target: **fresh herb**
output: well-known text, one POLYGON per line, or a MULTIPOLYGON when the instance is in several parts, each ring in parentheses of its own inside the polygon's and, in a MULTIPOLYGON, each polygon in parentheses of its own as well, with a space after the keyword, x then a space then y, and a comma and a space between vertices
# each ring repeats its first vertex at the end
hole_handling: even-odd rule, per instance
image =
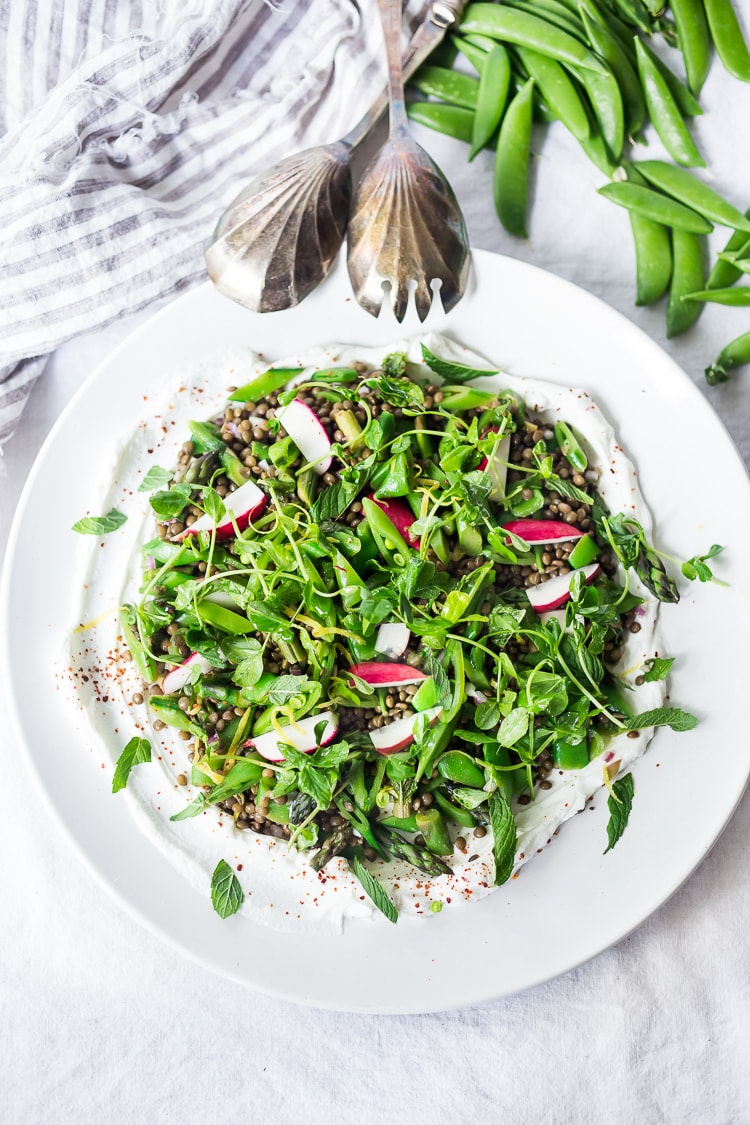
POLYGON ((500 885, 506 882, 512 874, 515 861, 517 830, 514 818, 507 800, 499 790, 495 790, 489 797, 489 816, 493 834, 493 852, 495 864, 495 885, 500 885))
POLYGON ((112 507, 105 516, 97 517, 83 517, 72 526, 72 530, 80 534, 98 535, 106 535, 118 529, 127 521, 127 516, 112 507))
POLYGON ((226 918, 236 913, 242 904, 244 896, 240 882, 232 869, 224 860, 220 860, 213 873, 211 883, 211 897, 213 908, 221 918, 226 918))
POLYGON ((656 682, 666 680, 670 673, 671 668, 674 662, 674 658, 652 658, 648 663, 648 667, 643 675, 646 682, 656 682))
POLYGON ((171 482, 174 476, 173 471, 167 470, 157 465, 150 467, 143 479, 139 487, 139 491, 144 492, 148 492, 163 488, 171 482))
POLYGON ((607 825, 608 846, 605 850, 604 855, 614 847, 621 837, 627 825, 632 807, 634 792, 634 784, 633 777, 631 772, 614 782, 607 804, 610 816, 607 825))
POLYGON ((690 730, 696 727, 698 722, 697 718, 691 714, 679 708, 673 707, 661 707, 655 709, 642 712, 629 719, 626 724, 628 730, 637 730, 651 727, 668 726, 673 730, 681 732, 690 730))
POLYGON ((151 761, 151 745, 147 740, 139 737, 133 737, 128 742, 117 760, 112 783, 112 792, 115 793, 126 787, 131 770, 134 766, 151 761))
POLYGON ((207 800, 205 793, 200 793, 194 800, 178 813, 173 815, 169 819, 173 822, 177 822, 192 818, 200 814, 206 808, 207 800))
POLYGON ((497 369, 478 369, 441 358, 435 355, 427 348, 425 344, 421 344, 422 355, 425 363, 433 372, 451 383, 462 384, 481 376, 491 376, 498 373, 497 369))
POLYGON ((374 904, 389 921, 396 924, 398 920, 398 911, 383 888, 362 863, 357 856, 353 856, 352 864, 354 874, 360 882, 365 892, 374 904))
POLYGON ((724 550, 724 547, 714 543, 706 554, 693 556, 692 558, 682 563, 681 569, 684 576, 691 581, 697 579, 702 582, 709 582, 714 578, 712 569, 707 564, 707 560, 711 559, 715 557, 724 550))

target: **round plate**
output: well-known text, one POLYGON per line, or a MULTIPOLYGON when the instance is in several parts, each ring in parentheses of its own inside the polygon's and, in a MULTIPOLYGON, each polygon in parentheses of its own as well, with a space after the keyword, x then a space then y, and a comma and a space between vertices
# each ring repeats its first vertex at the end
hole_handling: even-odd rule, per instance
POLYGON ((30 476, 12 530, 3 589, 2 672, 28 763, 57 819, 88 866, 114 896, 153 931, 216 971, 279 997, 328 1008, 384 1013, 429 1011, 475 1003, 522 990, 567 971, 618 941, 659 907, 698 866, 729 819, 748 781, 748 750, 735 733, 745 728, 746 638, 750 633, 750 597, 746 561, 750 554, 750 522, 736 515, 750 508, 748 478, 730 440, 703 397, 668 357, 630 322, 593 297, 556 277, 511 259, 475 251, 471 289, 448 318, 435 307, 425 327, 444 332, 511 372, 587 387, 614 423, 624 448, 637 465, 644 494, 656 521, 658 547, 681 559, 725 543, 715 570, 729 587, 682 583, 682 602, 662 609, 661 630, 667 654, 677 657, 671 682, 673 703, 688 706, 701 720, 693 733, 660 730, 635 770, 636 794, 629 827, 615 850, 603 857, 607 811, 602 795, 512 881, 481 902, 401 925, 355 921, 339 937, 277 932, 236 917, 221 921, 211 909, 207 892, 201 896, 139 830, 126 806, 111 795, 111 773, 81 740, 57 689, 53 669, 72 624, 61 611, 83 579, 71 525, 86 510, 92 482, 107 469, 114 444, 135 430, 153 381, 178 380, 185 371, 217 364, 217 356, 252 348, 270 360, 329 341, 379 344, 420 330, 415 318, 400 329, 386 310, 377 322, 361 312, 351 295, 343 262, 323 287, 294 311, 254 316, 204 286, 175 302, 124 343, 89 379, 54 428, 30 476))

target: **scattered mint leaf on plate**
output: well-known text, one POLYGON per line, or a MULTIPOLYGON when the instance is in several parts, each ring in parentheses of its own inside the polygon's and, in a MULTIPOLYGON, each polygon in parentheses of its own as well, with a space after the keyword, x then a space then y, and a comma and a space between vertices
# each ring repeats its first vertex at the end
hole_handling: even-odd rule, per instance
POLYGON ((383 888, 362 863, 356 855, 353 859, 353 872, 361 884, 365 892, 374 904, 389 921, 396 924, 398 920, 398 912, 395 906, 383 888))
POLYGON ((498 370, 480 369, 475 369, 470 366, 453 362, 436 356, 422 343, 421 347, 423 360, 430 369, 443 378, 453 383, 463 383, 478 377, 498 374, 498 370))
POLYGON ((643 674, 645 682, 656 682, 666 680, 669 674, 675 658, 654 658, 648 662, 649 666, 647 671, 643 674))
POLYGON ((240 882, 232 869, 224 860, 220 860, 213 873, 211 884, 211 897, 213 908, 220 917, 226 918, 236 913, 242 904, 244 896, 240 882))
POLYGON ((145 492, 163 488, 168 485, 173 478, 174 473, 157 465, 152 465, 139 485, 139 492, 145 492))
POLYGON ((630 730, 634 730, 659 726, 668 726, 675 731, 685 731, 693 729, 698 723, 697 717, 679 708, 673 707, 661 707, 655 709, 642 712, 628 719, 625 725, 630 730))
POLYGON ((80 534, 101 535, 109 534, 123 525, 127 520, 127 516, 112 507, 105 516, 97 517, 85 517, 79 520, 72 526, 72 530, 80 534))
POLYGON ((169 818, 171 822, 177 822, 192 818, 202 812, 206 805, 207 801, 205 793, 200 793, 194 800, 178 813, 173 815, 169 818))
POLYGON ((614 782, 611 794, 608 799, 608 807, 610 815, 607 825, 608 846, 604 853, 605 854, 614 847, 621 837, 627 825, 632 806, 634 791, 634 783, 632 774, 628 774, 614 782))
POLYGON ((499 789, 490 795, 489 802, 489 812, 494 841, 493 848, 495 863, 495 885, 500 885, 506 882, 512 874, 515 857, 517 834, 516 824, 508 802, 499 789))
POLYGON ((151 746, 147 740, 139 737, 132 737, 124 748, 117 761, 112 782, 112 793, 117 792, 126 787, 131 769, 136 765, 151 761, 151 746))

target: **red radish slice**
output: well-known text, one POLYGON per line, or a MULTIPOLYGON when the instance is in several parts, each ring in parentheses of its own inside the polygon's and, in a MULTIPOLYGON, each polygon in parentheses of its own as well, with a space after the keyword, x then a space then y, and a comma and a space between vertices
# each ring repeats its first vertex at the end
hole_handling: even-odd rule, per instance
POLYGON ((328 711, 315 715, 306 716, 295 723, 281 727, 279 731, 273 730, 248 740, 244 745, 253 747, 257 753, 270 762, 279 762, 285 760, 283 752, 279 748, 279 743, 285 743, 304 753, 313 753, 319 745, 326 745, 334 740, 338 731, 338 718, 335 713, 328 711), (315 737, 315 728, 322 722, 327 723, 319 744, 315 737))
POLYGON ((537 545, 549 545, 558 544, 580 538, 584 535, 583 531, 563 521, 533 519, 510 520, 503 525, 505 530, 524 539, 526 542, 537 545))
POLYGON ((332 462, 331 443, 325 428, 312 410, 299 399, 294 399, 291 403, 277 411, 276 417, 306 460, 318 474, 322 474, 328 471, 332 462))
POLYGON ((364 662, 350 667, 350 673, 373 687, 401 687, 420 682, 428 677, 425 673, 407 664, 403 664, 380 662, 364 662))
POLYGON ((583 574, 586 584, 590 583, 600 571, 600 564, 594 563, 565 575, 560 575, 536 586, 527 588, 526 593, 529 600, 538 613, 557 609, 566 603, 570 596, 570 584, 575 574, 583 574))
POLYGON ((543 623, 545 623, 552 619, 556 619, 564 631, 566 628, 566 611, 563 609, 558 609, 539 613, 539 616, 543 623))
POLYGON ((383 755, 388 755, 396 753, 412 743, 414 726, 418 718, 426 715, 431 726, 432 726, 442 711, 442 707, 435 707, 425 711, 407 716, 383 727, 369 732, 373 744, 377 752, 383 755))
POLYGON ((503 500, 505 496, 508 470, 508 462, 510 451, 510 435, 505 435, 495 445, 489 458, 484 458, 479 466, 479 470, 487 471, 492 481, 492 489, 490 493, 490 499, 497 501, 503 500))
POLYGON ((398 499, 377 499, 371 493, 368 498, 385 513, 408 544, 418 550, 420 546, 420 539, 411 533, 410 529, 416 518, 407 504, 398 499))
POLYGON ((393 623, 384 623, 380 625, 376 638, 375 646, 376 652, 392 659, 396 659, 406 651, 411 637, 410 631, 406 625, 399 622, 393 623))
MULTIPOLYGON (((234 536, 236 526, 240 533, 266 508, 267 496, 253 481, 248 480, 233 492, 227 494, 224 500, 226 514, 216 528, 216 539, 221 540, 234 536)), ((214 522, 209 515, 205 514, 182 532, 181 538, 204 531, 211 531, 214 526, 214 522)))
POLYGON ((162 685, 162 689, 165 694, 172 694, 181 690, 188 682, 194 669, 199 667, 201 674, 206 674, 212 670, 213 666, 206 658, 197 652, 193 652, 184 662, 165 675, 162 685))

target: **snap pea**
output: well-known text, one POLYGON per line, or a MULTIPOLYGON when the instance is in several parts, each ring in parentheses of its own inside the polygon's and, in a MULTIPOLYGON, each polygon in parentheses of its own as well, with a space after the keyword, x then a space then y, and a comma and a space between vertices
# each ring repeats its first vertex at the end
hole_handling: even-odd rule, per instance
POLYGON ((636 166, 638 172, 657 188, 716 223, 750 233, 750 220, 715 191, 686 170, 659 160, 640 161, 636 166))
POLYGON ((417 812, 415 817, 418 829, 423 836, 425 845, 429 851, 438 856, 451 854, 453 850, 453 845, 443 816, 439 809, 432 807, 425 809, 421 809, 417 812))
POLYGON ((484 34, 502 41, 523 46, 555 58, 559 61, 601 72, 603 68, 597 57, 577 39, 535 15, 500 5, 479 2, 470 4, 466 9, 461 24, 462 32, 484 34))
MULTIPOLYGON (((728 287, 738 280, 742 272, 734 266, 732 262, 725 259, 719 258, 713 267, 706 282, 706 288, 711 289, 728 287)), ((734 231, 724 248, 724 253, 731 255, 741 255, 750 254, 750 242, 743 231, 734 231)), ((750 218, 750 208, 745 213, 746 218, 750 218)))
POLYGON ((598 128, 590 120, 590 136, 579 142, 583 150, 596 167, 606 175, 611 177, 615 171, 615 166, 607 144, 598 128))
MULTIPOLYGON (((458 49, 464 56, 475 68, 479 73, 481 78, 489 51, 473 42, 473 39, 461 36, 455 36, 454 40, 458 49)), ((493 42, 492 50, 497 45, 493 42)))
POLYGON ((484 772, 470 755, 462 751, 451 750, 445 753, 438 762, 437 766, 439 774, 448 781, 464 786, 481 789, 485 783, 485 777, 484 772))
POLYGON ((228 396, 229 401, 238 402, 258 401, 273 393, 283 387, 295 376, 302 372, 303 368, 271 368, 246 384, 238 388, 228 396))
MULTIPOLYGON (((661 59, 648 46, 645 42, 639 39, 640 52, 648 58, 653 66, 665 82, 679 110, 684 117, 691 117, 703 115, 703 109, 690 91, 661 59)), ((635 52, 632 59, 637 63, 635 52)))
POLYGON ((567 33, 585 44, 586 40, 585 32, 579 19, 568 9, 561 5, 557 5, 553 0, 513 0, 512 7, 517 10, 529 13, 543 19, 550 24, 567 33))
POLYGON ((702 305, 696 302, 682 302, 682 295, 701 289, 704 283, 704 248, 701 236, 675 228, 672 233, 673 271, 670 287, 666 318, 667 337, 671 338, 692 326, 702 310, 702 305))
POLYGON ((256 625, 244 616, 215 603, 205 601, 200 604, 200 612, 202 620, 207 623, 215 626, 225 633, 236 635, 245 635, 255 631, 256 625))
POLYGON ((579 141, 588 137, 590 131, 587 113, 578 91, 562 65, 554 60, 538 52, 519 47, 517 53, 528 74, 534 81, 555 115, 579 141))
POLYGON ((736 286, 729 288, 708 289, 687 293, 682 296, 682 301, 695 301, 715 303, 731 307, 750 307, 750 286, 736 286))
POLYGON ((608 70, 604 75, 577 69, 576 74, 586 90, 603 137, 608 149, 615 161, 619 161, 622 152, 624 137, 624 113, 622 96, 616 78, 608 70))
POLYGON ((365 497, 362 501, 364 515, 373 537, 378 546, 383 557, 394 565, 404 567, 411 552, 398 530, 379 505, 365 497))
POLYGON ((669 231, 667 227, 632 210, 629 215, 636 253, 636 288, 637 294, 636 305, 641 306, 650 305, 663 296, 670 282, 672 271, 672 253, 669 231))
POLYGON ((468 144, 472 143, 474 113, 470 110, 463 107, 454 106, 442 103, 432 103, 424 101, 414 101, 407 104, 407 113, 409 118, 430 128, 468 144))
POLYGON ((472 109, 476 106, 479 88, 479 80, 452 69, 424 64, 411 79, 410 85, 425 94, 436 97, 450 104, 472 109))
POLYGON ((579 472, 585 472, 588 467, 587 457, 577 437, 566 423, 559 421, 554 425, 554 433, 560 450, 571 466, 579 472))
POLYGON ((718 55, 727 71, 741 81, 750 82, 750 54, 734 9, 730 0, 704 0, 705 12, 711 36, 718 55))
POLYGON ((728 255, 724 253, 720 253, 719 258, 730 263, 731 265, 742 273, 746 274, 750 273, 750 258, 744 258, 737 255, 728 255))
POLYGON ((461 808, 449 800, 439 789, 432 790, 434 802, 443 813, 462 827, 468 828, 472 828, 476 827, 476 820, 469 811, 461 808))
POLYGON ((713 228, 712 224, 701 215, 680 203, 651 189, 634 183, 624 182, 617 182, 604 185, 598 192, 618 205, 643 215, 647 218, 670 227, 677 227, 698 234, 708 234, 713 228))
POLYGON ((588 764, 589 758, 587 744, 585 739, 579 743, 575 744, 563 739, 556 739, 553 743, 553 758, 555 766, 560 769, 567 770, 581 769, 588 764))
POLYGON ((626 23, 636 26, 647 35, 652 34, 650 14, 647 8, 637 0, 613 0, 613 4, 621 14, 626 23))
POLYGON ((494 166, 493 191, 496 210, 502 224, 510 233, 523 238, 527 237, 526 218, 528 199, 528 178, 532 117, 532 100, 534 81, 531 77, 509 104, 500 128, 494 166))
POLYGON ((727 371, 734 368, 750 364, 750 332, 746 332, 735 339, 723 348, 714 362, 705 369, 705 375, 707 382, 711 385, 728 381, 727 371))
POLYGON ((643 126, 646 110, 643 94, 637 74, 622 46, 606 24, 598 19, 597 12, 589 0, 584 0, 580 7, 581 16, 590 45, 607 63, 618 84, 621 95, 628 132, 633 135, 643 126))
POLYGON ((711 58, 711 45, 703 0, 670 0, 670 8, 675 21, 680 49, 683 56, 689 87, 695 95, 699 94, 707 76, 711 58))
POLYGON ((494 134, 500 123, 508 97, 511 73, 510 62, 507 50, 499 43, 487 55, 480 76, 477 96, 469 161, 483 148, 494 134))
POLYGON ((644 49, 640 40, 636 39, 635 43, 638 68, 650 117, 658 136, 673 159, 678 163, 690 166, 705 166, 705 162, 698 150, 686 126, 677 104, 664 78, 655 65, 651 56, 644 49))

